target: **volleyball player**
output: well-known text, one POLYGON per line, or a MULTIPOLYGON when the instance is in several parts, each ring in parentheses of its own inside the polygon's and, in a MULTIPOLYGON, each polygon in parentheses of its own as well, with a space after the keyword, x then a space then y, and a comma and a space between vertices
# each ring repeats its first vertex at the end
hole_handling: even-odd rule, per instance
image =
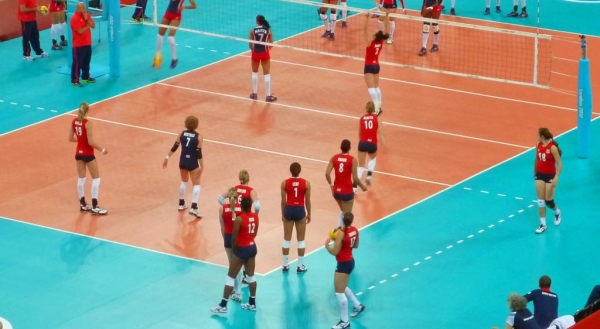
POLYGON ((273 35, 270 25, 263 15, 258 15, 256 18, 257 26, 250 30, 250 41, 249 46, 251 51, 252 81, 253 92, 250 96, 250 99, 257 100, 258 82, 258 72, 259 66, 262 66, 266 93, 266 102, 273 102, 277 100, 277 98, 271 94, 270 58, 269 50, 273 47, 251 42, 254 41, 273 43, 273 35))
MULTIPOLYGON (((438 23, 424 22, 423 29, 422 43, 422 47, 419 53, 419 56, 423 56, 427 54, 427 47, 430 29, 433 25, 434 37, 433 45, 430 51, 433 52, 437 52, 439 49, 439 34, 440 32, 438 23)), ((441 14, 442 6, 441 4, 442 0, 423 0, 423 4, 421 14, 422 17, 437 20, 439 20, 441 14)))
POLYGON ((301 170, 301 165, 295 162, 290 165, 290 172, 292 177, 285 180, 281 183, 281 204, 284 234, 284 240, 282 245, 283 263, 282 272, 289 272, 289 251, 293 229, 296 228, 298 247, 298 254, 297 273, 305 273, 308 269, 303 263, 305 252, 305 242, 306 224, 309 224, 311 220, 311 203, 310 199, 311 187, 310 182, 304 179, 299 177, 301 170))
POLYGON ((513 0, 513 4, 514 4, 512 12, 508 14, 508 17, 516 17, 527 18, 528 16, 526 8, 526 0, 521 0, 521 14, 518 13, 518 8, 519 0, 513 0))
MULTIPOLYGON (((182 19, 182 11, 186 9, 195 9, 196 5, 195 0, 189 0, 190 4, 189 6, 183 6, 185 0, 169 0, 169 2, 165 13, 159 24, 170 26, 168 41, 170 45, 172 54, 171 69, 174 69, 177 65, 178 61, 176 51, 175 35, 182 19)), ((156 57, 162 57, 161 53, 164 36, 167 30, 167 27, 160 26, 158 32, 155 59, 153 62, 153 67, 162 61, 156 61, 156 57)))
POLYGON ((51 19, 52 23, 51 28, 52 46, 52 50, 62 50, 62 46, 67 46, 68 44, 64 35, 66 27, 66 23, 65 4, 66 0, 51 0, 49 7, 49 11, 51 14, 51 19), (57 35, 59 35, 61 40, 60 45, 56 39, 57 35))
MULTIPOLYGON (((330 21, 328 21, 327 13, 328 7, 320 7, 320 17, 325 27, 325 32, 321 37, 325 38, 329 37, 330 41, 335 39, 334 32, 335 34, 335 27, 337 19, 337 15, 335 7, 329 9, 330 14, 329 17, 330 21)), ((322 3, 326 4, 337 5, 338 0, 322 0, 322 3)))
POLYGON ((360 186, 363 191, 367 191, 367 187, 358 178, 357 171, 358 161, 349 154, 351 146, 351 142, 346 139, 341 142, 341 153, 333 156, 330 160, 325 174, 327 182, 329 183, 332 190, 332 194, 340 209, 340 212, 338 220, 338 226, 342 227, 343 223, 342 221, 344 214, 352 212, 354 195, 353 186, 353 182, 360 186), (331 173, 335 168, 335 179, 332 185, 331 173))
POLYGON ((332 241, 329 237, 324 244, 329 253, 336 257, 337 265, 334 276, 334 284, 335 294, 339 304, 340 310, 340 321, 335 325, 331 329, 342 329, 350 327, 348 315, 348 298, 353 304, 353 310, 349 316, 355 317, 365 310, 365 306, 361 304, 348 286, 349 277, 355 266, 355 262, 353 256, 353 249, 359 247, 359 231, 352 225, 354 217, 352 213, 345 213, 343 216, 343 227, 338 232, 333 246, 329 245, 332 241))
POLYGON ((94 153, 94 149, 101 151, 102 154, 107 154, 107 150, 95 142, 93 135, 93 123, 86 118, 89 110, 89 104, 84 102, 79 105, 77 118, 73 118, 69 133, 69 141, 77 143, 75 159, 76 161, 78 176, 77 189, 80 202, 80 211, 90 211, 94 215, 106 215, 109 211, 98 206, 98 198, 100 181, 98 165, 94 153), (84 193, 84 188, 86 177, 86 169, 89 170, 92 180, 91 194, 92 196, 92 204, 91 206, 86 203, 84 193))
MULTIPOLYGON (((397 13, 397 0, 381 0, 381 5, 383 9, 386 13, 397 13)), ((387 40, 387 44, 392 44, 396 25, 394 17, 389 17, 389 33, 390 37, 387 40)), ((384 30, 384 17, 379 16, 378 25, 380 30, 384 30)), ((402 4, 403 14, 407 13, 405 5, 404 0, 400 0, 401 6, 402 4)))
POLYGON ((369 26, 369 13, 367 12, 365 16, 364 29, 364 35, 367 46, 366 47, 364 74, 365 81, 367 85, 369 93, 375 106, 375 111, 376 115, 380 115, 383 111, 381 110, 382 96, 381 91, 379 88, 379 75, 380 71, 379 56, 383 48, 383 41, 388 39, 390 36, 388 32, 389 30, 389 11, 385 14, 383 30, 379 30, 374 34, 370 34, 368 26, 369 26))
MULTIPOLYGON (((486 8, 484 12, 484 15, 489 15, 490 13, 491 0, 486 0, 486 8)), ((500 4, 501 0, 496 0, 496 13, 501 13, 501 9, 500 4)))
POLYGON ((255 265, 255 258, 257 254, 257 247, 255 241, 259 226, 259 218, 257 214, 251 212, 253 201, 249 198, 242 198, 241 203, 242 214, 235 219, 232 237, 232 252, 233 256, 230 264, 225 286, 222 300, 217 307, 211 308, 211 312, 216 313, 228 313, 227 305, 228 299, 232 292, 234 287, 235 278, 243 266, 245 267, 250 291, 249 302, 241 305, 243 309, 256 311, 256 304, 255 300, 256 296, 257 284, 254 277, 255 265))
MULTIPOLYGON (((348 10, 344 9, 342 11, 341 9, 342 17, 342 28, 347 28, 347 18, 348 10)), ((340 0, 340 5, 344 7, 347 7, 347 0, 340 0)))
MULTIPOLYGON (((250 177, 247 170, 241 170, 238 175, 239 180, 239 184, 234 187, 238 195, 238 204, 242 198, 249 198, 253 201, 254 211, 258 214, 260 211, 260 202, 259 202, 256 190, 248 185, 250 177)), ((224 205, 226 201, 227 191, 218 197, 219 204, 224 205)))
MULTIPOLYGON (((374 114, 375 110, 375 105, 371 101, 366 104, 366 114, 361 117, 359 121, 359 132, 358 155, 358 168, 357 172, 359 181, 362 177, 362 174, 367 171, 366 183, 368 187, 372 180, 372 174, 375 168, 376 162, 376 158, 378 149, 377 144, 379 139, 384 143, 386 142, 382 133, 382 128, 379 124, 378 117, 374 114), (368 153, 369 159, 367 168, 365 168, 366 157, 368 153)), ((354 188, 356 192, 357 186, 355 183, 354 188)))
POLYGON ((540 128, 538 131, 539 142, 537 146, 536 156, 534 162, 534 171, 535 187, 538 198, 538 206, 540 218, 540 226, 536 231, 537 235, 547 231, 546 218, 546 206, 554 211, 555 225, 559 225, 562 219, 561 212, 554 200, 555 189, 558 182, 559 176, 562 170, 562 165, 561 156, 562 152, 559 148, 558 143, 553 139, 553 135, 548 128, 540 128))
MULTIPOLYGON (((233 258, 232 251, 232 243, 231 245, 234 221, 241 213, 241 206, 237 198, 237 193, 234 187, 227 190, 227 197, 230 203, 225 203, 219 210, 219 215, 222 233, 224 241, 224 246, 230 266, 233 258)), ((231 299, 238 302, 241 302, 241 276, 237 274, 234 280, 233 291, 230 296, 231 299)))
POLYGON ((192 203, 189 213, 197 218, 202 217, 198 209, 198 204, 201 191, 200 178, 204 167, 202 151, 203 138, 196 130, 198 127, 198 118, 194 116, 188 116, 185 121, 185 128, 187 129, 180 133, 174 144, 163 161, 163 169, 167 167, 168 161, 181 144, 182 147, 179 164, 181 182, 179 190, 179 203, 178 210, 181 211, 187 209, 184 198, 187 186, 187 182, 191 179, 193 184, 192 203))

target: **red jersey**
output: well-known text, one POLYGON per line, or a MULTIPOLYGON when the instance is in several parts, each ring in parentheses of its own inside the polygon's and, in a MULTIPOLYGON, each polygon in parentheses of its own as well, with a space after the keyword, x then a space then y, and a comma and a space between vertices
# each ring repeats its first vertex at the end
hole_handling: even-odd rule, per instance
POLYGON ((354 159, 351 155, 347 154, 338 154, 333 157, 333 165, 335 173, 334 187, 334 193, 343 194, 353 194, 352 169, 352 164, 354 159))
POLYGON ((296 178, 292 177, 293 178, 288 178, 285 182, 285 191, 287 196, 286 201, 286 205, 293 206, 305 206, 305 195, 307 190, 306 181, 305 179, 297 177, 296 178))
POLYGON ((378 120, 377 116, 374 114, 365 114, 360 119, 360 136, 359 140, 363 142, 374 143, 372 144, 377 144, 378 120))
POLYGON ((342 242, 342 246, 339 252, 336 256, 336 260, 339 262, 344 262, 349 261, 353 259, 353 249, 357 240, 358 240, 359 234, 358 230, 352 226, 345 230, 345 234, 342 242))
POLYGON ((233 230, 235 217, 241 215, 242 211, 241 212, 241 207, 239 203, 237 203, 236 202, 234 212, 235 210, 235 216, 234 218, 233 213, 231 211, 231 207, 229 202, 227 202, 223 207, 223 216, 222 214, 224 225, 224 233, 227 234, 232 234, 233 230))
POLYGON ((238 216, 241 217, 242 221, 237 237, 237 246, 242 247, 250 246, 255 244, 254 237, 259 225, 259 219, 257 213, 243 213, 238 216))
POLYGON ((35 21, 36 19, 37 12, 36 11, 28 12, 21 12, 20 5, 24 5, 25 9, 26 8, 32 9, 37 7, 37 1, 35 0, 19 0, 18 3, 18 19, 21 21, 26 22, 31 21, 35 21))
POLYGON ((238 195, 238 198, 237 203, 241 203, 242 198, 251 198, 251 193, 253 190, 254 189, 246 185, 236 185, 235 188, 238 195))
POLYGON ((378 65, 379 63, 379 55, 382 49, 383 45, 383 41, 376 42, 378 41, 373 40, 370 45, 366 47, 365 64, 366 65, 378 65))
POLYGON ((77 118, 73 118, 72 127, 77 139, 76 155, 89 156, 94 155, 94 148, 89 145, 86 127, 87 119, 83 119, 80 123, 77 118))
POLYGON ((551 141, 545 146, 540 142, 537 147, 537 160, 535 169, 537 173, 546 174, 556 174, 555 159, 551 151, 551 147, 555 144, 551 141))

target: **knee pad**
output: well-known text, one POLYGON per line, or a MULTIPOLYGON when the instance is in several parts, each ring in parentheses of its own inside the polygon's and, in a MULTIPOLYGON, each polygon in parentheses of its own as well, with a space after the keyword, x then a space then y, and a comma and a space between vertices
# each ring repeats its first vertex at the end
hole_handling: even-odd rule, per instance
POLYGON ((255 278, 253 277, 255 276, 246 276, 246 280, 249 284, 252 283, 256 282, 255 278))
POLYGON ((226 200, 223 196, 219 195, 218 197, 218 201, 220 205, 224 205, 226 201, 226 200))
POLYGON ((232 277, 227 276, 226 280, 225 285, 233 287, 235 283, 235 278, 230 278, 232 277))
POLYGON ((540 208, 544 208, 546 204, 545 200, 539 199, 538 198, 537 203, 538 207, 540 208))
POLYGON ((429 33, 430 27, 430 23, 426 22, 424 22, 423 29, 423 33, 429 33))
POLYGON ((257 201, 254 201, 253 205, 256 213, 259 213, 260 209, 260 203, 257 199, 257 201))
POLYGON ((554 209, 555 208, 555 204, 554 199, 550 200, 546 200, 545 202, 546 206, 547 206, 551 209, 554 209))
POLYGON ((304 249, 306 248, 306 244, 304 240, 302 241, 298 241, 298 248, 300 249, 304 249))
POLYGON ((282 247, 285 248, 290 248, 291 242, 292 241, 284 240, 282 244, 282 247))

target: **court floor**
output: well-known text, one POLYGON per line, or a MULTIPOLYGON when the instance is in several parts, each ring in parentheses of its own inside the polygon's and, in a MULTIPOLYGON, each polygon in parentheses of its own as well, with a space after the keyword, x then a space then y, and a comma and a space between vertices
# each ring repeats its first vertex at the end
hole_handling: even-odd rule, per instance
MULTIPOLYGON (((344 137, 355 141, 356 123, 367 98, 359 62, 279 49, 272 63, 274 91, 280 101, 272 104, 247 99, 249 81, 247 44, 180 32, 177 37, 180 65, 176 70, 155 70, 139 65, 152 56, 156 31, 152 27, 123 24, 122 78, 101 77, 96 84, 72 89, 66 76, 52 72, 67 62, 64 54, 53 52, 49 59, 26 63, 6 55, 7 66, 0 67, 0 143, 4 155, 0 164, 0 316, 9 320, 15 328, 327 328, 340 318, 332 284, 335 261, 322 247, 329 229, 336 223, 337 211, 322 173, 344 137), (247 168, 262 204, 257 263, 257 313, 244 311, 231 301, 229 316, 212 316, 208 310, 219 301, 225 277, 226 259, 219 234, 216 196, 235 183, 238 170, 247 168), (293 160, 303 164, 302 175, 313 184, 313 220, 307 234, 309 272, 281 274, 281 226, 278 188, 293 160), (100 201, 110 215, 97 217, 77 212, 72 145, 66 138, 73 111, 83 99, 91 102, 96 137, 110 152, 98 157, 102 178, 100 201), (188 114, 197 115, 206 141, 201 200, 202 221, 176 212, 178 174, 173 162, 163 171, 161 162, 188 114), (346 94, 339 98, 341 85, 346 94)), ((368 309, 351 322, 353 328, 478 328, 504 325, 507 293, 533 290, 540 275, 549 274, 560 297, 559 314, 571 314, 583 306, 600 268, 593 260, 600 256, 593 245, 600 230, 593 211, 600 180, 597 142, 593 144, 591 159, 576 158, 576 78, 558 75, 553 78, 562 91, 516 86, 384 66, 381 85, 387 107, 383 118, 387 144, 380 152, 372 189, 356 196, 355 212, 362 242, 355 254, 357 264, 349 285, 368 309), (548 126, 558 137, 563 153, 564 169, 555 199, 563 212, 563 223, 541 235, 533 234, 538 222, 532 178, 533 147, 539 126, 548 126), (433 94, 442 101, 434 106, 427 98, 433 94)), ((588 33, 593 28, 561 13, 582 9, 591 4, 555 1, 541 21, 542 28, 563 40, 577 37, 563 32, 588 33)), ((281 38, 304 38, 319 24, 313 13, 298 13, 294 6, 280 5, 279 16, 270 19, 281 38), (302 24, 284 24, 294 14, 303 19, 302 24)), ((480 24, 516 23, 531 27, 533 18, 511 21, 497 14, 487 18, 475 11, 475 1, 457 2, 457 12, 465 16, 451 19, 480 24)), ((576 75, 579 47, 573 42, 554 45, 553 56, 572 60, 553 63, 554 69, 576 75)), ((589 37, 593 79, 600 73, 593 64, 600 55, 598 38, 589 37)), ((94 62, 107 62, 106 43, 94 45, 94 62)), ((0 44, 3 53, 19 53, 20 39, 0 44)), ((259 2, 243 1, 244 10, 252 12, 264 9, 259 2)), ((596 110, 592 125, 593 141, 600 136, 596 110)), ((369 1, 356 1, 356 7, 370 7, 369 1)), ((351 16, 349 32, 360 22, 351 16)), ((125 20, 132 9, 124 8, 122 14, 125 20)), ((217 4, 203 4, 209 12, 217 4)), ((291 258, 296 256, 292 241, 291 258)))

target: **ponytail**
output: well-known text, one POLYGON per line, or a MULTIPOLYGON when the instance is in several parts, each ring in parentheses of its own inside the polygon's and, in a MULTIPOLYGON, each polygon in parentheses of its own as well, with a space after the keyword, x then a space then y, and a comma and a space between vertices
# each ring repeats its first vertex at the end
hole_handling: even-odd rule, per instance
POLYGON ((556 147, 558 151, 560 156, 562 156, 562 151, 559 146, 559 143, 555 140, 552 138, 551 140, 552 142, 556 147))
POLYGON ((258 15, 256 18, 256 20, 259 24, 268 29, 272 28, 271 27, 269 23, 263 15, 258 15))
POLYGON ((231 207, 235 207, 236 200, 238 195, 237 192, 234 187, 230 187, 227 192, 227 196, 230 202, 231 207))
POLYGON ((78 121, 81 122, 83 120, 89 109, 89 104, 86 102, 82 102, 84 103, 81 103, 78 109, 78 121))

